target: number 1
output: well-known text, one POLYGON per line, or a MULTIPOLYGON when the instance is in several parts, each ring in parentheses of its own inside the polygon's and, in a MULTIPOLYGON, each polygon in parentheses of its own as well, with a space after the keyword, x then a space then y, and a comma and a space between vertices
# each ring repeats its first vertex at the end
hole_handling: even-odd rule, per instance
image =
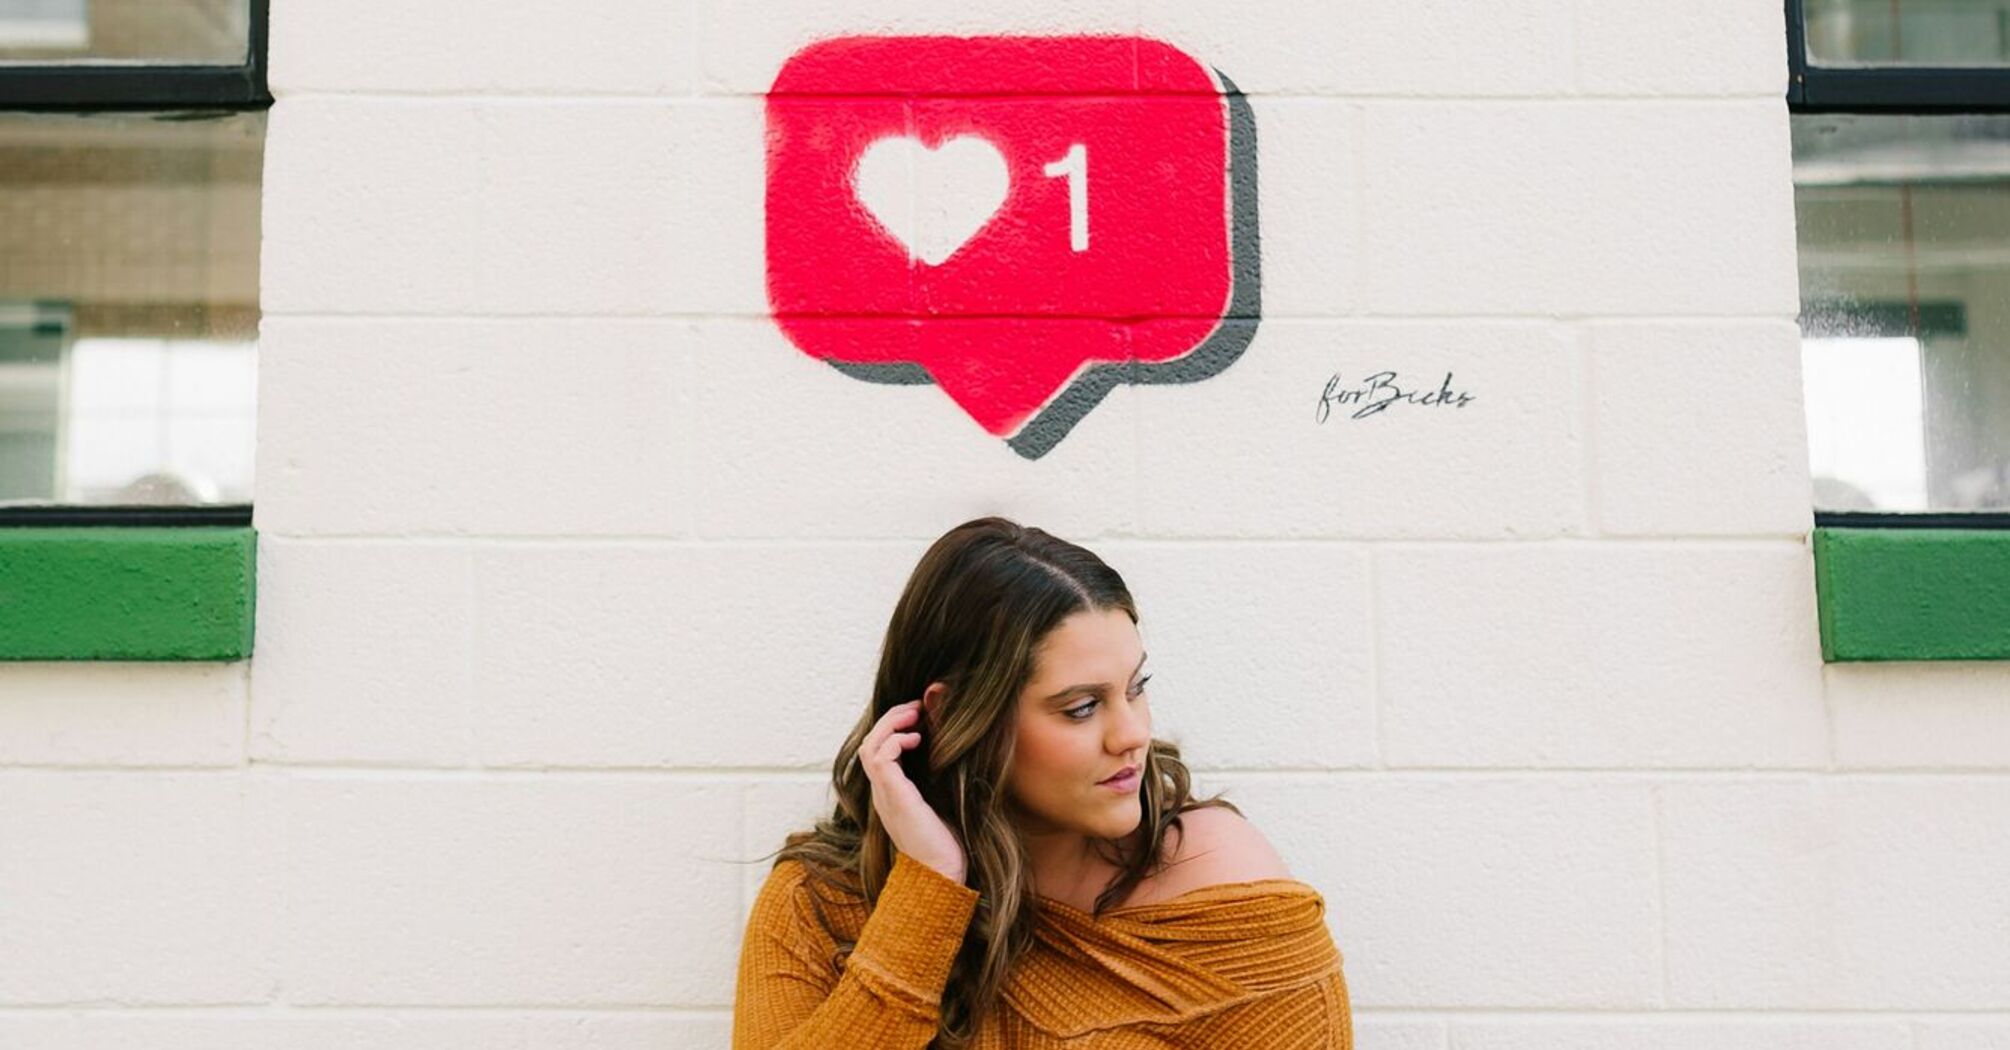
POLYGON ((1070 223, 1069 239, 1072 252, 1084 252, 1088 246, 1087 154, 1085 144, 1073 143, 1061 159, 1044 165, 1043 173, 1049 177, 1066 177, 1068 183, 1070 223))

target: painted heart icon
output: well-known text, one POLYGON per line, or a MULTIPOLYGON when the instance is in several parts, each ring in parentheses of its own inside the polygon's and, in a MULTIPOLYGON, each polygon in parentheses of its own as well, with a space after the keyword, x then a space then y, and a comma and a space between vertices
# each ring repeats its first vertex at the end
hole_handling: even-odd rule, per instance
POLYGON ((1011 187, 1006 159, 993 144, 975 135, 952 137, 933 149, 911 136, 883 137, 872 143, 861 155, 854 174, 854 191, 870 216, 915 259, 938 267, 966 244, 998 213, 1011 187))

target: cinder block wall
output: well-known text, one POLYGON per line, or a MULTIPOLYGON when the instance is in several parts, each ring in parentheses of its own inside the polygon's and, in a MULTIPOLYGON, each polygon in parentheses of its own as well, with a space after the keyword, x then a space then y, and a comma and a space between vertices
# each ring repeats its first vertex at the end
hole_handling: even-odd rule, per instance
POLYGON ((1777 2, 1318 0, 958 3, 284 0, 274 4, 257 489, 261 593, 250 665, 0 667, 0 1047, 724 1048, 741 918, 779 836, 819 810, 829 758, 862 702, 890 603, 925 543, 963 518, 998 511, 1090 544, 1128 576, 1141 602, 1161 724, 1327 896, 1369 1050, 1656 1047, 1978 1050, 2010 1042, 2010 666, 1823 667, 1811 583, 1782 17, 1777 2), (796 48, 834 34, 1142 32, 1221 68, 1250 93, 1260 133, 1265 320, 1241 361, 1193 386, 1120 388, 1042 460, 1017 457, 932 388, 861 384, 793 349, 763 313, 763 89, 796 48), (1472 390, 1471 405, 1315 422, 1322 384, 1387 368, 1472 390))

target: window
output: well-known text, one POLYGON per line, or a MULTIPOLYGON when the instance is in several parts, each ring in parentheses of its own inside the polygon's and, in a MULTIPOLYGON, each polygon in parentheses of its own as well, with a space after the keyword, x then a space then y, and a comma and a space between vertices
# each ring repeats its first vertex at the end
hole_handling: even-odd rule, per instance
POLYGON ((266 0, 0 0, 0 659, 236 660, 250 653, 254 590, 251 509, 260 196, 267 93, 266 0))
POLYGON ((1830 659, 2010 659, 2010 424, 2010 0, 1788 0, 1789 100, 1802 303, 1803 365, 1817 528, 1815 542, 1825 653, 1830 659))
POLYGON ((0 0, 0 512, 14 521, 249 522, 254 441, 259 222, 265 111, 263 6, 243 0, 0 0))

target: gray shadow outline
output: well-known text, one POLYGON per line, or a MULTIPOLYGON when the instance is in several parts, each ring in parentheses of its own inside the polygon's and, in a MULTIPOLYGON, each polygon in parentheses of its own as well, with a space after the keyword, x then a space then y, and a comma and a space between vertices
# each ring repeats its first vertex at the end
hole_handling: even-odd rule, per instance
MULTIPOLYGON (((1217 375, 1235 361, 1253 340, 1261 318, 1261 243, 1258 200, 1258 155, 1255 117, 1245 95, 1225 73, 1212 69, 1221 84, 1229 116, 1229 185, 1231 200, 1231 292, 1228 307, 1214 330, 1190 351, 1171 361, 1156 363, 1132 361, 1091 364, 1005 442, 1023 458, 1038 459, 1050 451, 1120 383, 1148 385, 1196 382, 1217 375)), ((871 382, 896 385, 933 385, 933 378, 921 365, 910 362, 861 364, 824 359, 826 363, 847 376, 871 382)))

